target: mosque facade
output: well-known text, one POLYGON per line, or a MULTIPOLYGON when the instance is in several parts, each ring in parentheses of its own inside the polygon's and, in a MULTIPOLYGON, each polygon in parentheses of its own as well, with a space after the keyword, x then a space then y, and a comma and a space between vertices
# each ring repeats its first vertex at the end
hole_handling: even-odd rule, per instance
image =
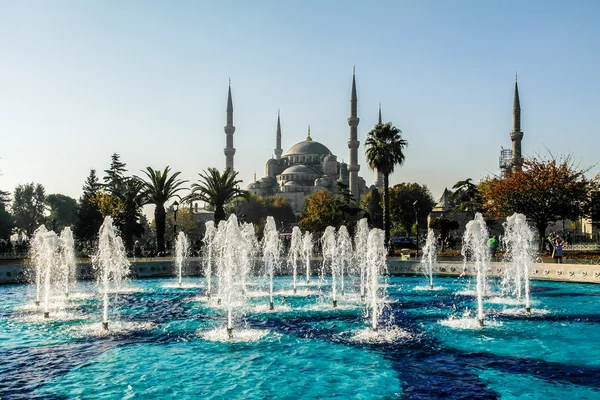
MULTIPOLYGON (((354 200, 358 203, 363 195, 369 190, 363 177, 359 176, 358 152, 359 142, 357 138, 357 128, 359 121, 357 114, 357 99, 355 77, 353 72, 350 114, 348 121, 350 132, 348 143, 349 153, 349 164, 338 161, 338 157, 331 152, 325 145, 312 139, 309 125, 306 139, 295 144, 284 153, 281 147, 281 121, 278 113, 276 136, 276 146, 273 157, 266 162, 264 176, 257 180, 255 176, 253 181, 245 189, 251 193, 262 196, 276 195, 286 198, 296 214, 300 213, 304 205, 305 200, 312 194, 318 191, 325 190, 336 193, 342 188, 348 189, 354 200)), ((226 158, 226 168, 233 168, 233 156, 235 152, 233 145, 233 134, 235 130, 233 123, 233 105, 231 97, 231 89, 229 89, 227 111, 227 125, 225 129, 227 139, 224 151, 226 158)))

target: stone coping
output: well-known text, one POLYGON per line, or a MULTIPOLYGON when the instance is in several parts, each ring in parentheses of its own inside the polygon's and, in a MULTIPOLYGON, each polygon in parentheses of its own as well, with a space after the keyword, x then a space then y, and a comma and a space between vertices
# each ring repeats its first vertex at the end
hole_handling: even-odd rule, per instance
MULTIPOLYGON (((542 280, 585 283, 600 283, 600 264, 576 264, 534 263, 531 268, 529 275, 531 280, 542 280)), ((132 260, 131 270, 133 278, 154 278, 173 277, 175 273, 174 259, 165 257, 132 260)), ((466 269, 462 261, 442 261, 435 265, 434 274, 438 276, 471 276, 476 274, 473 264, 467 263, 466 269)), ((0 284, 27 283, 29 274, 23 263, 16 264, 0 265, 0 284)), ((388 259, 388 271, 391 276, 414 275, 423 275, 424 271, 419 261, 402 261, 395 258, 388 259)), ((77 280, 90 280, 96 278, 90 261, 77 263, 77 280)), ((186 268, 187 276, 201 276, 201 257, 189 258, 186 268)), ((503 277, 506 264, 502 262, 492 262, 490 275, 496 277, 503 277)), ((321 262, 321 257, 313 257, 311 260, 317 263, 321 262)))

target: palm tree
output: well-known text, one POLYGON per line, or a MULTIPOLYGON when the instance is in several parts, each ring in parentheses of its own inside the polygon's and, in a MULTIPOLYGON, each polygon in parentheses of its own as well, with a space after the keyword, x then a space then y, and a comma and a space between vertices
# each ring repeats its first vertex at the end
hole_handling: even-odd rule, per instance
POLYGON ((126 249, 129 250, 133 249, 133 236, 143 234, 143 228, 139 221, 141 214, 141 207, 146 204, 146 199, 143 192, 143 182, 136 178, 127 178, 109 193, 116 199, 116 208, 114 212, 115 221, 120 230, 125 242, 126 249))
POLYGON ((200 182, 192 184, 192 193, 185 199, 188 201, 202 201, 208 204, 214 208, 214 219, 216 226, 220 221, 225 219, 225 205, 237 198, 249 198, 249 192, 239 189, 238 185, 243 181, 235 179, 239 173, 227 168, 222 174, 215 168, 208 168, 208 170, 200 174, 200 182))
POLYGON ((377 124, 368 134, 365 142, 367 163, 370 169, 377 171, 383 174, 383 204, 385 240, 386 246, 389 240, 390 232, 389 201, 389 175, 394 172, 394 166, 403 164, 405 160, 405 156, 402 151, 408 144, 406 140, 402 139, 401 130, 397 128, 389 122, 385 124, 377 124))
POLYGON ((481 207, 477 185, 473 183, 471 178, 466 178, 468 179, 457 182, 453 187, 454 191, 451 195, 451 200, 456 206, 454 212, 459 211, 466 212, 469 217, 474 218, 475 214, 481 207))
POLYGON ((143 191, 145 198, 147 204, 155 204, 154 219, 155 217, 157 244, 157 252, 165 252, 165 239, 166 211, 164 206, 167 201, 176 195, 176 193, 184 189, 180 186, 188 181, 177 178, 181 172, 172 173, 169 177, 170 167, 168 166, 162 171, 148 167, 143 171, 148 179, 143 179, 139 178, 143 184, 143 191))

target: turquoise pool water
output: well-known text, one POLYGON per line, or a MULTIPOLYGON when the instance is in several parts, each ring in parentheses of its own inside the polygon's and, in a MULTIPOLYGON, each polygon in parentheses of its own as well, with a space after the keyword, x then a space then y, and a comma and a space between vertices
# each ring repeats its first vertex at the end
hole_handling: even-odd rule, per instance
POLYGON ((254 286, 244 310, 244 317, 237 321, 234 341, 223 340, 224 309, 203 299, 204 280, 187 278, 185 288, 172 287, 173 279, 128 281, 125 292, 112 301, 110 335, 101 335, 97 327, 101 318, 100 298, 93 283, 80 283, 70 300, 57 299, 49 320, 45 322, 33 305, 31 286, 0 286, 0 399, 60 399, 83 398, 117 399, 212 398, 218 399, 299 398, 417 399, 440 398, 519 399, 579 398, 600 400, 600 286, 532 281, 533 316, 526 317, 516 311, 523 307, 491 293, 486 304, 486 326, 482 329, 468 329, 469 313, 474 316, 475 298, 467 291, 472 288, 469 279, 440 278, 435 281, 436 291, 425 290, 428 281, 421 277, 400 277, 388 279, 388 303, 380 321, 382 336, 393 326, 403 333, 390 340, 356 340, 369 329, 365 309, 356 296, 345 296, 336 310, 319 294, 316 286, 300 287, 298 296, 290 295, 290 278, 278 278, 274 313, 267 310, 268 297, 261 295, 260 285, 254 286))

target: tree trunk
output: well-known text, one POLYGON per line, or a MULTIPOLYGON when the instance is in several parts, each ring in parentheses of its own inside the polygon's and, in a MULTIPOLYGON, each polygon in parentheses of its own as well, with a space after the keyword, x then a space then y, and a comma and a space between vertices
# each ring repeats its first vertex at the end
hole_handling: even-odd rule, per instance
POLYGON ((385 234, 385 245, 388 246, 390 237, 390 228, 389 205, 389 187, 388 189, 389 181, 389 174, 384 173, 383 192, 383 209, 384 217, 383 226, 385 234))
POLYGON ((155 207, 155 212, 154 214, 156 227, 157 249, 158 252, 165 252, 165 236, 166 216, 166 212, 163 203, 157 203, 155 207))
POLYGON ((215 208, 214 217, 215 227, 218 227, 219 223, 223 220, 225 219, 225 213, 224 206, 220 205, 222 206, 216 206, 215 208))
POLYGON ((536 225, 538 232, 540 242, 539 245, 539 250, 543 252, 544 250, 544 245, 546 240, 545 233, 547 227, 547 223, 542 221, 543 222, 540 222, 536 223, 536 225))

